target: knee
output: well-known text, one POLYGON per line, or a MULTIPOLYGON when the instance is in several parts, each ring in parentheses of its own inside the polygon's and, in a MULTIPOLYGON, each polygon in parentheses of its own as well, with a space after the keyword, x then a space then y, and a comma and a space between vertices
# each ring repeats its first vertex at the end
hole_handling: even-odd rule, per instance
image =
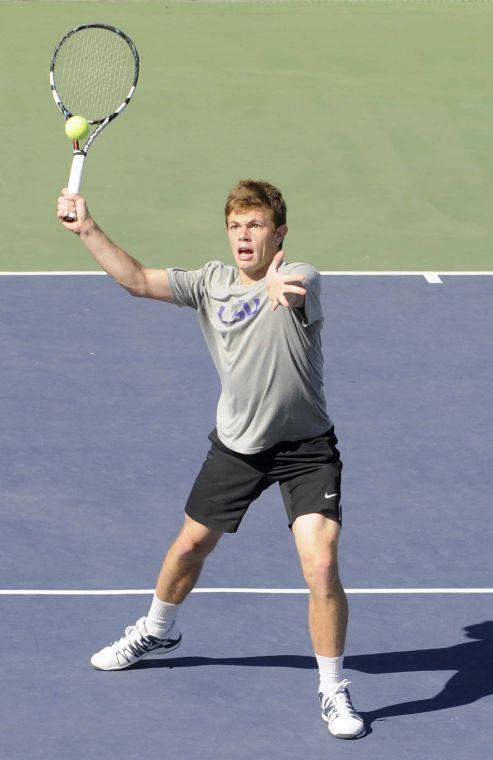
POLYGON ((197 527, 197 523, 192 525, 186 523, 175 542, 174 546, 175 552, 180 560, 192 562, 202 560, 210 553, 217 543, 220 533, 216 537, 215 533, 202 526, 197 527))
POLYGON ((335 554, 316 554, 302 558, 302 567, 305 580, 311 592, 315 594, 330 595, 338 591, 340 586, 337 558, 335 554))

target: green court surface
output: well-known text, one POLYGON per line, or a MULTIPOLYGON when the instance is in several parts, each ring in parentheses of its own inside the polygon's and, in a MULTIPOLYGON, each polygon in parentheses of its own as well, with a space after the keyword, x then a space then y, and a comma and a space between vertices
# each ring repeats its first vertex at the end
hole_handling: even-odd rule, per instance
POLYGON ((443 2, 146 2, 0 2, 0 22, 3 33, 1 80, 3 99, 1 131, 2 156, 0 220, 2 231, 0 271, 98 269, 77 239, 63 230, 54 217, 57 192, 67 182, 71 150, 48 85, 48 64, 56 41, 71 27, 96 20, 118 25, 134 39, 141 56, 141 78, 135 98, 125 113, 96 140, 87 160, 83 192, 95 217, 111 236, 148 266, 197 266, 212 258, 228 258, 221 214, 226 193, 239 177, 265 178, 280 186, 288 201, 290 231, 286 247, 290 260, 309 260, 323 270, 490 270, 493 235, 491 207, 493 172, 491 137, 493 133, 492 63, 493 5, 489 3, 443 2))

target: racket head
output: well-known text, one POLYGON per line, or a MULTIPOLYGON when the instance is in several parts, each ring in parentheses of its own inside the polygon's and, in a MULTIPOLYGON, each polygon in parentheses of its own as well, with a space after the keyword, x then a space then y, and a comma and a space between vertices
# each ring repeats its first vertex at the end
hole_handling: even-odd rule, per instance
POLYGON ((81 25, 71 30, 60 39, 54 51, 50 65, 50 83, 53 96, 65 119, 75 115, 84 116, 93 128, 107 123, 125 108, 133 94, 139 77, 139 56, 133 41, 122 30, 110 25, 95 23, 81 25))

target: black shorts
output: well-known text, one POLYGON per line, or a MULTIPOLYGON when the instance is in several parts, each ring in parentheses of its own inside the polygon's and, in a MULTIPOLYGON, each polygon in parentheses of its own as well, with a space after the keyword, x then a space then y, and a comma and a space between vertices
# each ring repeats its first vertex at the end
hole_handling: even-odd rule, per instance
POLYGON ((298 516, 311 513, 321 513, 336 518, 341 525, 341 480, 342 462, 336 445, 337 441, 333 428, 324 434, 314 438, 279 443, 263 452, 247 455, 232 451, 220 441, 215 428, 208 437, 212 445, 192 488, 185 509, 186 514, 198 522, 212 529, 228 532, 236 532, 248 507, 267 488, 275 482, 279 483, 290 527, 298 516))

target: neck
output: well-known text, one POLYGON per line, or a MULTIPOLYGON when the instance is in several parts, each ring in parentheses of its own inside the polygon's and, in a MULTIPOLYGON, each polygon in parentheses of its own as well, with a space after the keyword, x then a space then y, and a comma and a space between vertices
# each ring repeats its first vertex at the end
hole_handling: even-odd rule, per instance
POLYGON ((269 267, 267 267, 257 272, 247 273, 242 270, 239 270, 239 278, 241 283, 247 285, 255 284, 264 278, 269 267))
POLYGON ((275 251, 269 261, 266 262, 260 269, 253 271, 248 272, 239 268, 239 278, 241 283, 247 285, 255 284, 261 280, 265 277, 275 255, 276 251, 275 251))

